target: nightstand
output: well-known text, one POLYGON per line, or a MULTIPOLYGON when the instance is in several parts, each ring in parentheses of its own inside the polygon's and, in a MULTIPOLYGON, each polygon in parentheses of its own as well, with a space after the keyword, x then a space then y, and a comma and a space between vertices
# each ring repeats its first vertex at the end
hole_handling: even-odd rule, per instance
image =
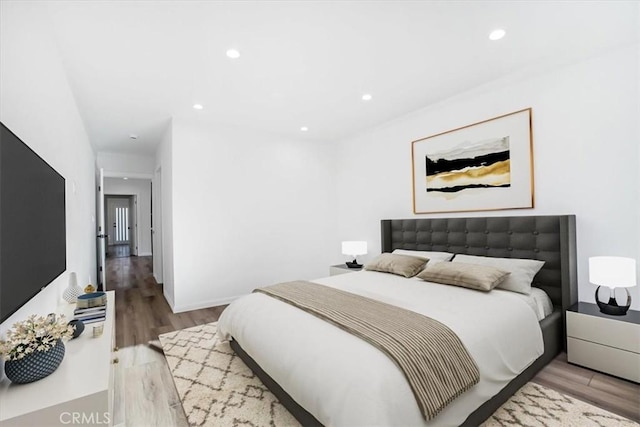
POLYGON ((330 276, 332 276, 349 273, 361 271, 363 269, 361 268, 349 268, 344 264, 337 264, 339 265, 334 265, 330 266, 330 276))
POLYGON ((601 313, 597 305, 583 302, 579 302, 568 309, 566 315, 567 337, 567 354, 569 362, 636 382, 640 382, 640 311, 630 310, 623 316, 614 316, 601 313))

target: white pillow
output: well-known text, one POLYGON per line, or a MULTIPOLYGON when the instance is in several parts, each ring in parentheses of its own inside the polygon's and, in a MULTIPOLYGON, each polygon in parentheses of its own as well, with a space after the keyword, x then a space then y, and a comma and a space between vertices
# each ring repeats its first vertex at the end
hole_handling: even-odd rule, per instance
POLYGON ((424 251, 396 249, 391 253, 395 254, 411 256, 425 258, 429 259, 428 265, 432 265, 436 264, 440 262, 445 262, 449 261, 453 258, 454 254, 445 252, 424 251))
POLYGON ((507 258, 499 258, 479 256, 474 256, 457 254, 452 262, 459 262, 486 265, 498 268, 512 273, 502 282, 495 288, 526 294, 530 294, 531 290, 531 284, 534 277, 544 264, 544 261, 527 259, 507 258))

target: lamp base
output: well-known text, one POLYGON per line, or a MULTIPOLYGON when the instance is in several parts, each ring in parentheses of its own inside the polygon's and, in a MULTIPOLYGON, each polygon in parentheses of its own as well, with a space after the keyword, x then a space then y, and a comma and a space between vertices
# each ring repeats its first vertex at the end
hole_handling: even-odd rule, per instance
POLYGON ((624 288, 627 295, 626 305, 620 306, 617 302, 615 296, 615 288, 610 290, 610 294, 609 301, 605 303, 599 300, 598 292, 600 289, 599 285, 595 293, 595 299, 598 306, 601 312, 607 314, 612 315, 621 316, 626 314, 631 304, 631 297, 627 289, 624 288))
POLYGON ((354 258, 355 259, 351 262, 348 261, 345 263, 348 268, 358 268, 358 269, 363 267, 363 265, 362 264, 358 264, 356 259, 354 258))

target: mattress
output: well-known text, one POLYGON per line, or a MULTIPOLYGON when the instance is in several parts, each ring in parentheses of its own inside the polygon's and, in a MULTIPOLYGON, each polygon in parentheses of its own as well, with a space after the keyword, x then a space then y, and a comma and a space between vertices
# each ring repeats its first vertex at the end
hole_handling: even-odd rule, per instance
POLYGON ((236 300, 223 312, 218 323, 218 333, 222 340, 235 338, 247 353, 299 404, 325 425, 340 426, 380 425, 427 426, 458 426, 477 408, 492 397, 543 353, 542 333, 538 322, 539 314, 536 298, 542 301, 542 296, 530 297, 506 291, 480 292, 377 272, 363 271, 314 280, 319 283, 399 306, 431 317, 449 326, 460 338, 480 369, 480 382, 453 402, 435 418, 428 422, 422 417, 411 390, 401 371, 387 356, 371 345, 330 324, 280 301, 263 294, 255 293, 236 300))

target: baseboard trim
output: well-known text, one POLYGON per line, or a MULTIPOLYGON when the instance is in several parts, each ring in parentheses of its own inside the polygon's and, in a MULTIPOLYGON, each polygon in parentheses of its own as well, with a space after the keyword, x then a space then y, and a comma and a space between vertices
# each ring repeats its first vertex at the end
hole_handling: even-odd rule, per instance
POLYGON ((174 299, 169 298, 169 297, 166 292, 163 292, 163 295, 165 299, 169 305, 172 311, 173 312, 175 313, 176 312, 174 308, 175 304, 173 300, 174 299))
POLYGON ((150 252, 142 252, 137 254, 139 255, 137 256, 152 256, 152 253, 150 252))
POLYGON ((239 295, 237 296, 223 298, 192 304, 183 305, 175 307, 174 305, 170 304, 172 308, 173 313, 178 313, 200 309, 214 307, 228 304, 241 297, 245 295, 239 295))

